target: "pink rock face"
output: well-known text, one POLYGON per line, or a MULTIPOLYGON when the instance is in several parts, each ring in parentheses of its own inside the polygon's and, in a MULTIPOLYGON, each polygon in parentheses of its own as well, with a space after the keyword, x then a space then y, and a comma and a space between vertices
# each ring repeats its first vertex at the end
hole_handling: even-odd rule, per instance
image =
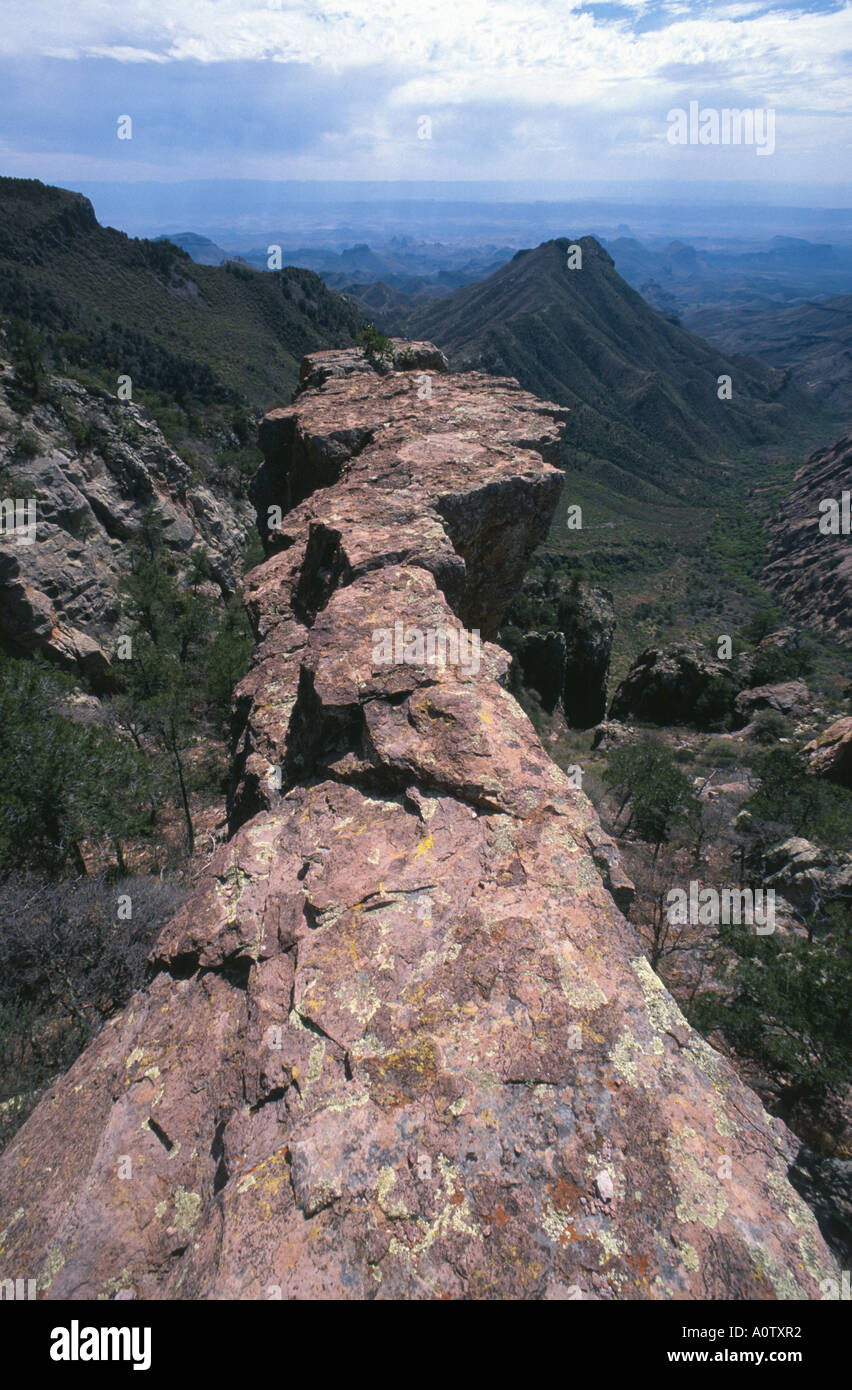
POLYGON ((549 432, 547 409, 502 381, 441 378, 458 403, 457 444, 441 417, 437 442, 401 374, 370 376, 358 369, 330 376, 300 397, 291 419, 323 451, 330 429, 393 417, 394 444, 302 502, 282 523, 271 558, 248 577, 246 595, 260 638, 254 667, 240 690, 243 786, 253 777, 256 804, 151 953, 154 975, 46 1096, 0 1160, 0 1277, 34 1276, 46 1298, 813 1298, 837 1267, 785 1173, 795 1145, 723 1060, 691 1030, 648 963, 612 895, 629 885, 589 802, 547 758, 528 720, 503 686, 507 655, 484 640, 476 662, 418 659, 387 661, 377 631, 462 633, 459 610, 493 636, 499 590, 556 501, 559 477, 530 447, 533 421, 549 432), (411 407, 407 435, 397 396, 411 407), (446 531, 440 499, 453 499, 446 531))

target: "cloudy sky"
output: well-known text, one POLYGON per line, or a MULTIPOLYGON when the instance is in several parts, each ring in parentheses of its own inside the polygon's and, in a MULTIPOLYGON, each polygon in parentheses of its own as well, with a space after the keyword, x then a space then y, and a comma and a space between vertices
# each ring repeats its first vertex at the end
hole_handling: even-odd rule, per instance
POLYGON ((851 171, 852 3, 742 0, 724 3, 659 0, 224 0, 4 0, 0 50, 0 172, 69 185, 95 180, 266 179, 491 179, 740 181, 744 184, 844 182, 851 171), (716 108, 774 108, 776 153, 761 159, 752 148, 672 146, 666 139, 668 111, 693 101, 716 108), (117 121, 124 114, 132 117, 132 140, 119 140, 117 121))

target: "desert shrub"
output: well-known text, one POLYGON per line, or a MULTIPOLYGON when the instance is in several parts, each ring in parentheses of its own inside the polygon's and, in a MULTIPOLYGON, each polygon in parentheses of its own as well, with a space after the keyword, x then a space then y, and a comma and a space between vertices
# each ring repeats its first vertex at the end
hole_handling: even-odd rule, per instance
POLYGON ((756 653, 751 665, 750 682, 752 686, 770 685, 801 678, 809 674, 813 668, 813 656, 809 646, 801 645, 785 650, 777 646, 771 646, 756 653))
POLYGON ((26 460, 37 456, 41 448, 41 443, 37 435, 28 430, 22 430, 15 440, 14 447, 14 457, 19 460, 26 460))
POLYGON ((722 738, 714 738, 709 740, 702 750, 702 761, 708 764, 729 766, 739 761, 739 752, 730 740, 722 738))
POLYGON ((38 396, 45 378, 44 341, 39 333, 25 319, 17 317, 10 319, 6 327, 6 340, 15 370, 16 379, 20 387, 30 395, 38 396))
POLYGON ((705 1034, 718 1027, 739 1051, 756 1059, 782 1086, 793 1088, 798 1094, 818 1099, 830 1091, 842 1092, 852 1080, 852 957, 845 943, 833 934, 813 942, 755 934, 749 927, 721 926, 719 940, 735 954, 735 968, 724 993, 708 992, 698 996, 690 1011, 690 1021, 705 1034))
POLYGON ((806 837, 831 847, 848 848, 852 840, 852 790, 817 778, 808 773, 801 757, 793 748, 775 747, 761 754, 755 762, 755 770, 760 780, 760 787, 743 805, 750 812, 759 837, 766 841, 786 832, 806 837))
POLYGON ((768 709, 757 712, 754 721, 754 737, 756 742, 763 745, 771 745, 790 735, 792 728, 790 721, 778 710, 768 709))
POLYGON ((726 675, 711 676, 695 703, 693 721, 698 728, 708 729, 724 727, 729 720, 738 690, 737 685, 733 678, 726 675))
POLYGON ((743 637, 748 645, 756 645, 767 636, 783 627, 785 621, 783 611, 776 605, 767 600, 763 599, 743 629, 743 637))
POLYGON ((80 841, 105 836, 115 844, 128 835, 145 834, 149 825, 145 805, 148 783, 145 756, 127 740, 113 737, 101 729, 78 724, 56 710, 58 704, 74 683, 36 662, 11 658, 0 652, 0 800, 0 875, 28 865, 59 873, 69 862, 81 867, 80 841))
POLYGON ((629 801, 630 807, 626 829, 634 829, 639 837, 658 847, 668 838, 676 823, 689 821, 699 808, 690 781, 676 764, 671 751, 650 739, 616 748, 610 756, 602 778, 621 798, 618 817, 629 801))
POLYGON ((391 340, 373 324, 369 324, 356 334, 356 345, 362 348, 365 358, 375 365, 383 364, 391 352, 392 348, 391 340))

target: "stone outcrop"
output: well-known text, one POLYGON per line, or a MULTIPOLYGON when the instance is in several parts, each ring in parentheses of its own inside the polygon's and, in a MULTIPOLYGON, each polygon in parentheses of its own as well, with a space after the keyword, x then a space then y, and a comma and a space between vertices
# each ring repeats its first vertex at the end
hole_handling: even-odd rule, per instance
POLYGON ((606 717, 610 660, 616 618, 611 592, 605 589, 580 586, 576 607, 565 619, 563 630, 566 646, 566 658, 563 705, 567 722, 572 728, 590 729, 606 717))
POLYGON ((813 700, 806 684, 800 681, 789 681, 776 684, 758 686, 741 691, 735 698, 734 707, 735 714, 741 725, 748 723, 762 710, 773 710, 791 718, 804 718, 813 711, 813 700))
POLYGON ((796 474, 792 490, 769 525, 769 562, 763 574, 763 583, 789 611, 806 626, 848 645, 852 640, 852 537, 849 530, 848 503, 844 520, 842 502, 844 491, 848 497, 852 483, 852 435, 847 435, 831 446, 816 451, 796 474), (820 530, 820 523, 827 527, 830 518, 819 504, 833 500, 839 509, 839 530, 834 534, 820 530))
POLYGON ((1 495, 36 501, 35 540, 25 544, 15 535, 0 534, 0 637, 12 652, 38 652, 65 669, 84 675, 98 689, 112 688, 111 656, 119 613, 118 583, 128 563, 128 542, 139 532, 148 509, 161 527, 165 544, 181 565, 202 546, 207 550, 214 579, 223 591, 234 592, 253 513, 249 504, 223 498, 193 479, 188 465, 174 452, 147 413, 131 402, 95 395, 71 379, 51 378, 49 399, 35 405, 22 428, 5 395, 11 376, 0 364, 0 470, 4 484, 1 495), (69 420, 77 429, 77 443, 69 429, 69 420))
POLYGON ((531 631, 523 635, 517 647, 517 657, 524 686, 535 691, 544 710, 551 714, 561 702, 565 686, 566 646, 565 638, 562 632, 550 630, 546 632, 531 631))
MULTIPOLYGON (((509 658, 491 639, 530 550, 547 528, 562 478, 551 464, 562 412, 525 395, 513 381, 436 375, 430 399, 418 395, 417 373, 366 374, 357 355, 266 422, 267 459, 258 496, 305 495, 268 535, 269 558, 246 579, 246 598, 259 638, 254 666, 239 690, 239 828, 154 947, 151 978, 49 1092, 0 1159, 0 1277, 33 1276, 49 1298, 814 1298, 837 1266, 786 1173, 797 1146, 722 1058, 688 1027, 616 906, 618 857, 587 800, 550 761, 505 685, 509 658), (418 646, 417 634, 444 632, 445 649, 418 646), (484 639, 476 660, 461 644, 476 627, 484 639), (323 485, 310 494, 310 459, 323 485)), ((324 373, 323 354, 310 361, 306 381, 324 373)))
POLYGON ((852 855, 819 847, 801 837, 792 837, 758 852, 756 867, 761 871, 761 882, 783 896, 789 904, 811 924, 828 905, 837 900, 848 901, 852 896, 852 855))
POLYGON ((660 724, 689 724, 707 728, 730 714, 739 685, 732 673, 731 663, 717 659, 698 648, 684 643, 663 649, 649 647, 642 652, 618 687, 610 705, 609 718, 621 722, 628 722, 632 719, 660 724))
POLYGON ((532 581, 525 585, 525 594, 542 601, 558 613, 558 630, 543 629, 526 632, 515 647, 524 685, 536 691, 544 709, 550 714, 560 702, 567 722, 572 728, 585 729, 595 726, 606 714, 611 651, 616 619, 611 593, 607 590, 580 585, 573 589, 566 583, 554 589, 551 584, 532 581))

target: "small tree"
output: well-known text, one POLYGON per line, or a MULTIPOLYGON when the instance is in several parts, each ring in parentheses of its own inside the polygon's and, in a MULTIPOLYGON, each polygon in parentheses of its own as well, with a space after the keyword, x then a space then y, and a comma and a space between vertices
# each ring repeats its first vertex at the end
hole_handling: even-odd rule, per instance
POLYGON ((392 344, 390 338, 385 335, 373 324, 369 324, 358 332, 356 339, 356 345, 362 347, 365 357, 375 366, 384 365, 392 350, 392 344))
POLYGON ((621 798, 616 818, 616 822, 629 802, 629 815, 625 830, 633 829, 639 837, 655 845, 655 855, 677 821, 685 821, 696 814, 697 803, 689 780, 677 765, 671 751, 649 739, 613 750, 603 777, 621 798))
POLYGON ((0 656, 0 805, 0 860, 6 870, 27 865, 58 872, 70 861, 81 874, 87 872, 80 842, 105 836, 112 842, 118 865, 122 865, 121 839, 147 831, 144 803, 148 792, 148 771, 145 757, 124 738, 115 738, 100 729, 78 724, 62 714, 60 703, 74 683, 37 663, 0 656))
POLYGON ((44 352, 43 340, 31 325, 21 318, 12 318, 6 327, 6 338, 15 369, 18 382, 23 389, 34 396, 38 396, 45 377, 44 352))

